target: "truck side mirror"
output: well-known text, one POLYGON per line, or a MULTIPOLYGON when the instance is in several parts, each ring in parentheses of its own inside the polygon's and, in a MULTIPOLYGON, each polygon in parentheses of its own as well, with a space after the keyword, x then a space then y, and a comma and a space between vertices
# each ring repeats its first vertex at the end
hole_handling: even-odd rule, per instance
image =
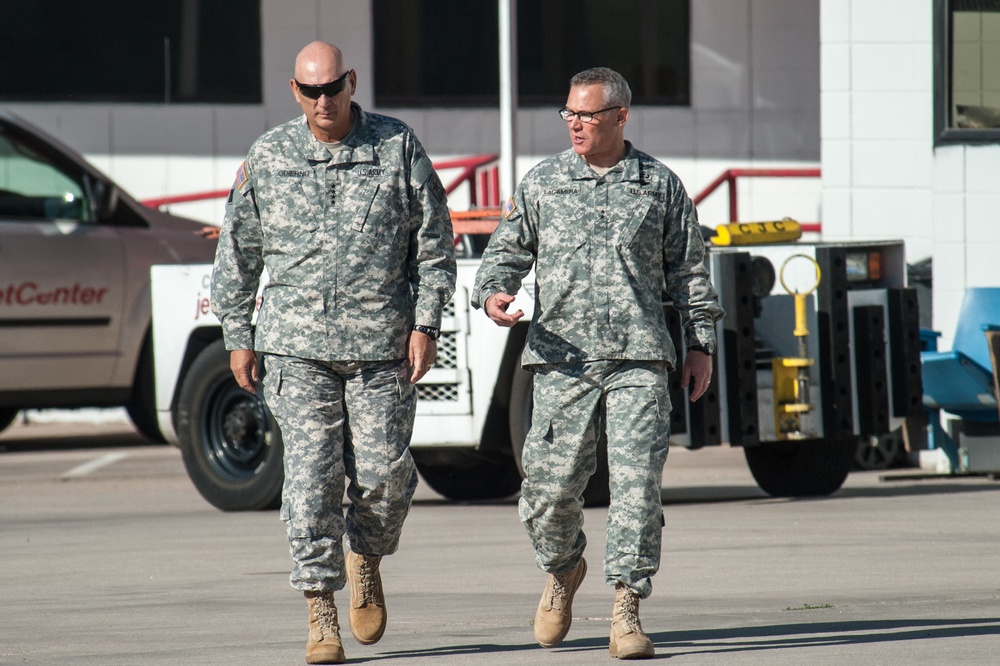
POLYGON ((113 218, 118 206, 119 200, 119 195, 118 188, 110 182, 98 179, 92 179, 91 186, 94 198, 95 216, 97 220, 102 221, 109 220, 113 218))

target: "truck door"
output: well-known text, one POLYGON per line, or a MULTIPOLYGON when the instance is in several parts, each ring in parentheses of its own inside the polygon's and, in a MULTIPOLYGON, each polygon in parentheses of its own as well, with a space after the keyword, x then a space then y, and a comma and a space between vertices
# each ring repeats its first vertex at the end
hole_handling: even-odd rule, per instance
POLYGON ((92 192, 93 179, 82 168, 33 136, 11 126, 0 124, 0 392, 102 387, 108 385, 117 355, 122 312, 124 267, 123 250, 117 229, 99 224, 92 192))

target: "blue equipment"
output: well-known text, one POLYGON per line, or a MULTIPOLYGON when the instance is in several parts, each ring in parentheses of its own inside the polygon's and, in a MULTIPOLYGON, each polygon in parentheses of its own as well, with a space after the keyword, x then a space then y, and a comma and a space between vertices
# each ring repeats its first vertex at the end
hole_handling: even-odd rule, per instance
MULTIPOLYGON (((922 332, 923 341, 931 350, 921 352, 921 361, 925 408, 929 411, 929 448, 941 448, 949 458, 953 471, 974 471, 976 461, 970 459, 970 451, 965 443, 960 444, 940 426, 940 412, 944 411, 971 425, 982 424, 989 430, 988 424, 1000 423, 995 387, 994 373, 995 369, 991 358, 989 337, 1000 336, 1000 288, 982 287, 967 289, 960 312, 952 350, 947 352, 936 351, 936 333, 922 332)), ((986 457, 1000 459, 1000 436, 993 437, 974 436, 969 442, 977 452, 990 440, 989 445, 995 452, 986 457)), ((996 471, 997 463, 974 456, 993 469, 980 471, 996 471)))

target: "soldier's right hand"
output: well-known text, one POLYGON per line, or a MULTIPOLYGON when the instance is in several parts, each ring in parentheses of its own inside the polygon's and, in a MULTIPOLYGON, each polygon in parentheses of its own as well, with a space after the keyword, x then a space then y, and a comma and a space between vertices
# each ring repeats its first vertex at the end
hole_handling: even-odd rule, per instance
POLYGON ((510 295, 502 292, 497 292, 488 297, 485 303, 485 310, 488 316, 498 325, 504 327, 511 327, 519 321, 525 314, 520 309, 509 315, 506 311, 509 305, 515 300, 515 296, 510 295))
POLYGON ((250 393, 256 393, 256 383, 259 379, 258 372, 258 367, 256 353, 252 350, 247 349, 243 350, 232 350, 230 357, 230 363, 232 372, 239 386, 250 393))

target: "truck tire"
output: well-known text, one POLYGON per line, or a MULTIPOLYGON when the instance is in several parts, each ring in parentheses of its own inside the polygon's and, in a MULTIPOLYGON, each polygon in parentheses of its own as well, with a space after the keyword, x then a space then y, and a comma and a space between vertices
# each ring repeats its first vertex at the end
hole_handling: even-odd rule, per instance
POLYGON ((772 442, 744 448, 744 454, 751 472, 761 489, 773 497, 794 497, 823 496, 831 494, 841 487, 852 467, 858 444, 857 439, 852 438, 844 440, 804 440, 784 442, 772 442))
POLYGON ((157 443, 162 443, 166 441, 159 429, 155 405, 155 394, 154 373, 151 338, 147 333, 139 358, 133 382, 132 393, 126 406, 126 411, 133 424, 142 435, 152 442, 157 443))
POLYGON ((859 441, 854 462, 854 469, 870 471, 886 470, 901 463, 906 460, 906 450, 901 427, 891 432, 878 436, 864 437, 859 441))
POLYGON ((481 452, 465 449, 411 449, 417 468, 424 480, 434 491, 451 500, 462 501, 500 499, 516 494, 520 487, 521 477, 513 460, 499 452, 481 452))
POLYGON ((20 410, 17 408, 0 408, 0 431, 4 430, 11 425, 18 415, 20 410))
POLYGON ((237 385, 230 369, 229 355, 221 340, 209 345, 197 356, 183 380, 175 415, 177 431, 185 467, 197 490, 209 503, 224 511, 273 509, 280 506, 283 471, 282 463, 283 449, 279 429, 262 399, 242 389, 237 385))
MULTIPOLYGON (((533 374, 525 370, 518 365, 515 369, 511 384, 511 392, 509 416, 509 427, 513 456, 521 476, 524 476, 522 463, 523 449, 527 433, 530 427, 533 404, 532 392, 533 388, 533 374)), ((584 504, 589 507, 604 507, 610 504, 610 494, 607 439, 602 427, 597 447, 597 468, 583 492, 584 504)))

